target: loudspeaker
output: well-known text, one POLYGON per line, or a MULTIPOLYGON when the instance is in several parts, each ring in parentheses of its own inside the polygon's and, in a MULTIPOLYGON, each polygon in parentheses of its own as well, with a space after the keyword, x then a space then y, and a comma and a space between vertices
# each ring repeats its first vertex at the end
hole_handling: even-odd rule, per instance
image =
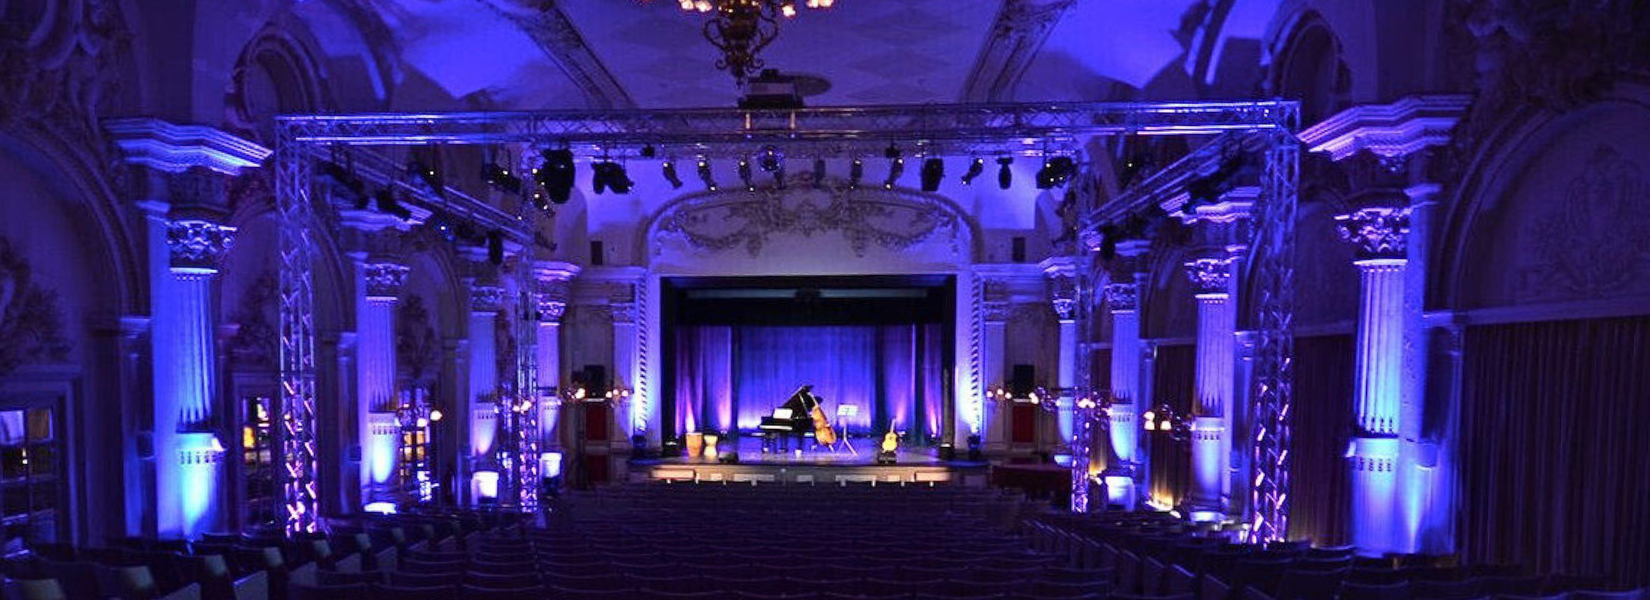
POLYGON ((1012 373, 1010 385, 1010 393, 1015 398, 1026 398, 1033 392, 1035 385, 1035 365, 1023 364, 1015 364, 1012 368, 1012 373))
POLYGON ((609 392, 609 383, 605 366, 601 365, 586 365, 583 370, 584 378, 583 384, 586 390, 586 398, 598 398, 603 397, 609 392))
POLYGON ((1026 261, 1027 250, 1026 243, 1026 238, 1022 236, 1014 236, 1011 241, 1011 260, 1016 263, 1022 263, 1026 261))
POLYGON ((603 266, 605 262, 604 259, 604 244, 599 240, 590 240, 590 264, 593 266, 603 266))
POLYGON ((720 453, 717 459, 719 463, 730 464, 739 464, 740 460, 739 456, 737 452, 720 453))

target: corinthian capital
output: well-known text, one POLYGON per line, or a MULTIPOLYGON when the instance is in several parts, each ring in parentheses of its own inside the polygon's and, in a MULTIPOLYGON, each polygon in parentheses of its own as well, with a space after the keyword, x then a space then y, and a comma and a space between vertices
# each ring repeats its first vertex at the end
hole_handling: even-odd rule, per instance
POLYGON ((1228 285, 1236 259, 1232 257, 1224 258, 1201 258, 1184 263, 1189 278, 1198 294, 1228 293, 1228 285))
POLYGON ((498 312, 504 309, 506 292, 503 287, 480 285, 473 285, 471 289, 471 312, 498 312))
POLYGON ((1376 207, 1363 209, 1335 217, 1338 230, 1343 240, 1356 244, 1359 259, 1379 259, 1402 258, 1406 256, 1406 240, 1409 230, 1410 208, 1376 207))
POLYGON ((170 266, 175 269, 199 269, 216 271, 220 260, 232 246, 236 228, 225 226, 202 220, 178 220, 169 222, 167 226, 167 240, 170 253, 170 266))
POLYGON ((1138 293, 1138 286, 1134 283, 1113 283, 1105 286, 1104 295, 1105 301, 1113 312, 1130 311, 1137 309, 1138 293))
POLYGON ((410 268, 405 266, 391 263, 372 263, 364 265, 364 274, 367 297, 389 298, 398 297, 410 268))

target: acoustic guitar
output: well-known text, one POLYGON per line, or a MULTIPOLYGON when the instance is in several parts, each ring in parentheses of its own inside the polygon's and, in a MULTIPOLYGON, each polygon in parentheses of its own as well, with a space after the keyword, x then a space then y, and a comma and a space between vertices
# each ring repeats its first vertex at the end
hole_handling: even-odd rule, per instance
POLYGON ((885 434, 880 446, 882 453, 891 454, 897 450, 897 433, 891 430, 885 434))

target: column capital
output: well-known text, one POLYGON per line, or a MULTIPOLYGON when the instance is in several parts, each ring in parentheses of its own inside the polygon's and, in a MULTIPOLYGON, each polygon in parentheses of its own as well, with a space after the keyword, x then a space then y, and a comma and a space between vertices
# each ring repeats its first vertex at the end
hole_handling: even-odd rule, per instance
POLYGON ((1369 207, 1335 217, 1337 230, 1343 240, 1355 244, 1357 248, 1359 261, 1390 259, 1402 259, 1406 257, 1406 247, 1411 209, 1407 207, 1369 207))
POLYGON ((1066 297, 1056 297, 1050 302, 1060 322, 1068 322, 1074 320, 1077 306, 1077 302, 1074 298, 1066 297))
POLYGON ((1201 258, 1182 263, 1198 295, 1221 294, 1229 294, 1228 286, 1237 257, 1219 257, 1201 258))
POLYGON ((1138 296, 1138 284, 1132 283, 1109 283, 1103 289, 1104 299, 1112 312, 1128 312, 1137 310, 1138 296))
POLYGON ((503 287, 487 285, 483 285, 472 283, 470 287, 470 308, 472 313, 488 312, 495 313, 503 311, 507 294, 503 287))
POLYGON ((542 323, 559 323, 564 316, 567 305, 565 299, 548 293, 539 293, 534 296, 538 321, 542 323))
POLYGON ((405 283, 406 277, 410 271, 409 267, 393 263, 368 263, 363 265, 365 285, 365 296, 375 298, 398 298, 405 283))
POLYGON ((167 240, 170 256, 171 269, 216 273, 221 260, 232 246, 237 229, 204 220, 185 219, 169 221, 167 225, 167 240))

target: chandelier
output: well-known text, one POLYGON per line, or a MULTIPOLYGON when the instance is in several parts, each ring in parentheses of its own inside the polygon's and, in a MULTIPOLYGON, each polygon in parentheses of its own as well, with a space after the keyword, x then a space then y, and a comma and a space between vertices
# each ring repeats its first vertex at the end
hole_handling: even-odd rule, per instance
MULTIPOLYGON (((747 79, 761 70, 766 65, 758 54, 777 37, 781 18, 794 18, 798 13, 798 0, 679 0, 680 7, 685 11, 712 15, 702 29, 703 36, 722 53, 715 66, 732 74, 738 87, 743 87, 747 79)), ((836 0, 803 0, 802 5, 811 9, 826 9, 832 6, 836 0)))

